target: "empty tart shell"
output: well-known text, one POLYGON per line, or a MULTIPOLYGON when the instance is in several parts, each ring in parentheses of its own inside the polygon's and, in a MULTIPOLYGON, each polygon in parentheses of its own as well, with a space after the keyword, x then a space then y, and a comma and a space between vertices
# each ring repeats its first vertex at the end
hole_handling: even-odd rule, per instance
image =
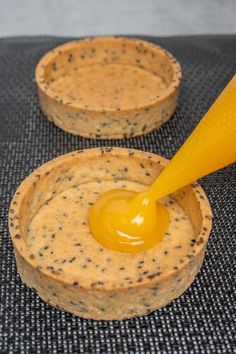
POLYGON ((15 193, 9 211, 9 227, 14 249, 18 271, 23 282, 29 287, 35 290, 44 301, 54 306, 81 317, 106 320, 127 318, 144 315, 164 306, 182 294, 193 282, 202 264, 206 247, 212 224, 212 217, 210 205, 202 188, 196 183, 186 187, 161 200, 168 209, 170 217, 170 225, 162 241, 149 250, 136 253, 122 253, 104 247, 92 237, 88 223, 88 212, 98 195, 112 188, 125 188, 140 191, 148 187, 160 173, 168 161, 157 155, 136 150, 117 148, 97 148, 70 153, 54 159, 41 166, 24 180, 15 193))
POLYGON ((181 77, 181 67, 177 60, 166 50, 152 43, 136 39, 116 37, 95 37, 81 40, 77 40, 61 45, 44 55, 36 67, 36 79, 41 109, 48 119, 61 129, 72 134, 97 139, 111 139, 128 138, 151 132, 168 120, 176 109, 179 93, 181 77))

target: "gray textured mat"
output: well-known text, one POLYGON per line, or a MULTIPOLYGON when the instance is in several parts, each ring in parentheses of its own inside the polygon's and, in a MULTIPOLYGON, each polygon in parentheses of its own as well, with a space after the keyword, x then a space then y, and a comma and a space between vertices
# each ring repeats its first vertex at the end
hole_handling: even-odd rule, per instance
POLYGON ((214 227, 207 249, 205 262, 200 273, 191 288, 181 297, 166 307, 147 316, 130 320, 105 322, 81 319, 50 307, 41 301, 34 293, 22 284, 17 273, 7 226, 7 210, 14 191, 27 174, 47 160, 73 150, 98 146, 119 146, 130 147, 158 153, 167 157, 171 157, 184 140, 236 70, 236 36, 199 36, 201 37, 145 38, 168 48, 179 60, 183 67, 184 76, 179 106, 173 118, 161 128, 149 135, 127 140, 110 141, 98 141, 72 136, 61 131, 46 120, 40 111, 34 81, 34 68, 40 57, 51 48, 67 40, 48 37, 21 37, 0 40, 0 217, 0 350, 0 354, 17 353, 27 354, 96 353, 199 353, 209 354, 236 353, 235 330, 236 326, 235 311, 236 298, 235 294, 236 194, 236 169, 234 165, 205 178, 201 183, 207 193, 213 208, 214 218, 214 227))

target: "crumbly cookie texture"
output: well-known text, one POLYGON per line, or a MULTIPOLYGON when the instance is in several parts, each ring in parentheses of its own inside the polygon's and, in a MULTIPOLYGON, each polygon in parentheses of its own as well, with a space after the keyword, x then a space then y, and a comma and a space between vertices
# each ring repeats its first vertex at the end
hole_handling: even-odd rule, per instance
POLYGON ((23 281, 37 292, 44 301, 79 316, 96 319, 120 319, 143 315, 163 306, 182 294, 190 286, 202 264, 206 244, 211 228, 211 210, 203 190, 196 184, 187 187, 169 197, 164 198, 161 202, 167 206, 170 214, 170 225, 162 241, 151 249, 133 254, 117 252, 103 247, 91 235, 88 224, 88 212, 98 195, 112 188, 124 188, 141 191, 150 185, 166 164, 166 160, 156 155, 127 149, 111 148, 102 148, 74 152, 50 161, 38 169, 23 182, 14 195, 9 212, 9 227, 14 246, 18 270, 23 281))
POLYGON ((179 64, 172 55, 160 47, 149 42, 133 39, 114 37, 96 37, 67 43, 56 48, 44 56, 37 65, 36 74, 41 109, 49 120, 65 131, 77 135, 100 139, 110 139, 127 138, 148 133, 157 128, 171 117, 177 105, 181 78, 181 69, 179 64))

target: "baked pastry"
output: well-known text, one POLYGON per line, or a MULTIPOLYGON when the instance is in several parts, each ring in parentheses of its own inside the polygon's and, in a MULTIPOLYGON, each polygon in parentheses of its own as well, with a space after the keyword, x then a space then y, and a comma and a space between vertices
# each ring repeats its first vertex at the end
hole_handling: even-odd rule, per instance
POLYGON ((99 139, 110 139, 127 138, 151 132, 169 119, 175 110, 178 100, 181 77, 181 70, 180 65, 174 57, 164 49, 152 43, 136 39, 117 37, 96 37, 71 42, 61 45, 44 55, 36 67, 36 80, 38 88, 41 109, 50 121, 66 132, 87 137, 99 139))
POLYGON ((182 294, 193 282, 202 264, 208 238, 211 230, 212 216, 210 206, 203 190, 197 183, 186 187, 161 200, 168 208, 170 216, 170 225, 162 241, 149 250, 132 254, 119 252, 103 247, 91 235, 88 223, 88 212, 98 195, 112 188, 125 188, 138 191, 143 190, 152 183, 166 164, 167 160, 151 153, 121 148, 96 148, 66 154, 50 161, 40 167, 24 180, 15 193, 9 211, 9 226, 14 248, 18 271, 24 284, 35 290, 44 301, 79 316, 95 319, 121 319, 144 315, 164 306, 182 294))

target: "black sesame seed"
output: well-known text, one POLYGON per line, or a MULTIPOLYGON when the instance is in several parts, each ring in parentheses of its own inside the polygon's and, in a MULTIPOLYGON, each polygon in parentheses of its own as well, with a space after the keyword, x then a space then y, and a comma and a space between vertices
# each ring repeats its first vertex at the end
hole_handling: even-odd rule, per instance
POLYGON ((67 58, 68 62, 71 62, 73 59, 73 54, 71 52, 68 56, 68 60, 67 58))
POLYGON ((53 62, 52 64, 52 68, 55 72, 57 70, 57 66, 55 62, 53 62))
POLYGON ((148 275, 147 278, 151 280, 157 276, 161 275, 161 272, 159 271, 153 274, 148 275))
POLYGON ((202 237, 200 237, 198 241, 197 240, 196 244, 199 245, 203 243, 204 243, 204 238, 202 237))

